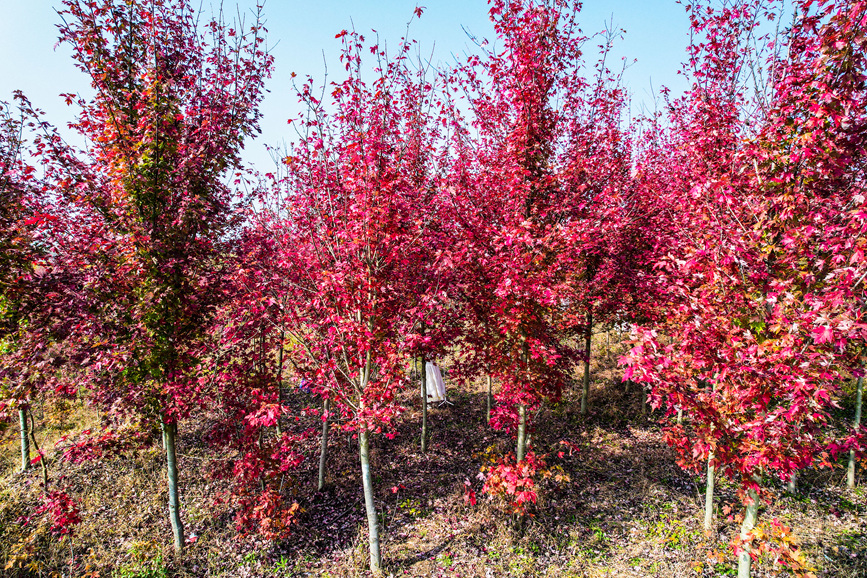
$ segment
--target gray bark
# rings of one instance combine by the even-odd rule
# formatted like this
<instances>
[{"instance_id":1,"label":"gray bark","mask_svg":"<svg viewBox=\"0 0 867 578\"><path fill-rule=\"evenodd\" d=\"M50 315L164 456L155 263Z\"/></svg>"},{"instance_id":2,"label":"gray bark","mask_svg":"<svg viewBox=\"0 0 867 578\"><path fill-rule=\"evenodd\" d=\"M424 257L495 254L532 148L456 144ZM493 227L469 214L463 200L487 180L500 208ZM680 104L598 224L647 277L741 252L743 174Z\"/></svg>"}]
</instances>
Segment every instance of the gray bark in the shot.
<instances>
[{"instance_id":1,"label":"gray bark","mask_svg":"<svg viewBox=\"0 0 867 578\"><path fill-rule=\"evenodd\" d=\"M278 354L277 384L278 402L280 410L277 417L276 426L277 435L282 437L282 427L283 393L283 383L282 379L283 375L283 359L284 355L283 344L285 333L281 331L281 335L280 340Z\"/></svg>"},{"instance_id":2,"label":"gray bark","mask_svg":"<svg viewBox=\"0 0 867 578\"><path fill-rule=\"evenodd\" d=\"M163 440L166 452L166 456L168 487L168 507L173 536L174 549L177 554L182 553L184 546L184 528L180 516L180 507L178 481L178 473L176 447L177 423L168 424L163 420L162 425Z\"/></svg>"},{"instance_id":3,"label":"gray bark","mask_svg":"<svg viewBox=\"0 0 867 578\"><path fill-rule=\"evenodd\" d=\"M707 474L707 482L705 496L705 504L704 527L705 532L709 532L712 530L713 522L714 496L715 474L715 469L712 461L714 457L713 451L711 452L708 459Z\"/></svg>"},{"instance_id":4,"label":"gray bark","mask_svg":"<svg viewBox=\"0 0 867 578\"><path fill-rule=\"evenodd\" d=\"M580 412L582 415L586 415L588 402L590 377L590 362L592 330L592 311L588 309L587 316L587 326L585 332L585 342L586 356L584 366L583 386L582 390Z\"/></svg>"},{"instance_id":5,"label":"gray bark","mask_svg":"<svg viewBox=\"0 0 867 578\"><path fill-rule=\"evenodd\" d=\"M428 412L426 384L426 361L424 356L421 357L420 385L422 416L421 439L421 452L424 453L427 451L428 434Z\"/></svg>"},{"instance_id":6,"label":"gray bark","mask_svg":"<svg viewBox=\"0 0 867 578\"><path fill-rule=\"evenodd\" d=\"M27 409L23 407L19 407L20 434L21 456L21 471L22 473L29 469L30 465L30 447L28 433L28 428Z\"/></svg>"},{"instance_id":7,"label":"gray bark","mask_svg":"<svg viewBox=\"0 0 867 578\"><path fill-rule=\"evenodd\" d=\"M492 379L490 373L487 376L487 387L486 404L487 418L486 423L490 423L491 416L492 396Z\"/></svg>"},{"instance_id":8,"label":"gray bark","mask_svg":"<svg viewBox=\"0 0 867 578\"><path fill-rule=\"evenodd\" d=\"M327 451L329 427L329 417L324 417L322 424L320 450L320 455L318 475L318 484L317 489L321 491L324 488L326 475ZM323 402L323 406L324 414L328 412L330 407L329 400L325 399Z\"/></svg>"},{"instance_id":9,"label":"gray bark","mask_svg":"<svg viewBox=\"0 0 867 578\"><path fill-rule=\"evenodd\" d=\"M758 511L758 497L757 492L753 489L749 489L748 496L753 502L746 507L746 513L741 528L740 539L745 540L748 538L748 534L755 527ZM738 556L738 578L750 578L751 572L751 565L750 546L745 542L741 546L740 552Z\"/></svg>"},{"instance_id":10,"label":"gray bark","mask_svg":"<svg viewBox=\"0 0 867 578\"><path fill-rule=\"evenodd\" d=\"M713 518L714 496L715 474L715 468L713 464L714 453L711 451L708 457L707 478L707 482L705 500L705 507L704 528L706 532L710 532L712 528ZM715 384L712 388L712 392L715 392Z\"/></svg>"},{"instance_id":11,"label":"gray bark","mask_svg":"<svg viewBox=\"0 0 867 578\"><path fill-rule=\"evenodd\" d=\"M527 446L526 410L525 405L521 405L518 407L519 413L519 417L517 437L517 461L519 462L523 460L526 454Z\"/></svg>"},{"instance_id":12,"label":"gray bark","mask_svg":"<svg viewBox=\"0 0 867 578\"><path fill-rule=\"evenodd\" d=\"M797 491L797 473L793 472L790 477L787 483L787 492L790 494L795 494Z\"/></svg>"},{"instance_id":13,"label":"gray bark","mask_svg":"<svg viewBox=\"0 0 867 578\"><path fill-rule=\"evenodd\" d=\"M368 526L369 547L370 555L370 570L375 575L381 572L381 557L377 510L374 501L369 455L369 431L363 428L359 433L359 443L363 488Z\"/></svg>"},{"instance_id":14,"label":"gray bark","mask_svg":"<svg viewBox=\"0 0 867 578\"><path fill-rule=\"evenodd\" d=\"M853 427L856 429L860 427L862 411L863 385L863 377L859 377L857 381L856 392L855 416L853 422ZM856 474L855 451L850 449L847 473L847 485L850 490L855 488Z\"/></svg>"}]
</instances>

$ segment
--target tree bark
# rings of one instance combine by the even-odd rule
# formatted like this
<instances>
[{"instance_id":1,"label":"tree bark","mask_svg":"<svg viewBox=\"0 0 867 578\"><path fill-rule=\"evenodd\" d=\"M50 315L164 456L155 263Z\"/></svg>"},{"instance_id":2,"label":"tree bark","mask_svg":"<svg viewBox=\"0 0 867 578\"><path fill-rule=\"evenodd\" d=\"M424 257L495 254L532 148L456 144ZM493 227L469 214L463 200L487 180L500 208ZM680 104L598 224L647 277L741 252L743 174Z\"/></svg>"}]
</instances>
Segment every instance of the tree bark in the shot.
<instances>
[{"instance_id":1,"label":"tree bark","mask_svg":"<svg viewBox=\"0 0 867 578\"><path fill-rule=\"evenodd\" d=\"M282 437L282 433L283 395L283 383L282 379L283 375L283 356L284 358L283 341L285 336L285 332L281 331L278 354L277 382L278 402L280 410L277 417L276 426L277 435Z\"/></svg>"},{"instance_id":2,"label":"tree bark","mask_svg":"<svg viewBox=\"0 0 867 578\"><path fill-rule=\"evenodd\" d=\"M642 417L648 417L648 403L647 399L648 395L647 387L642 384L641 391L641 411Z\"/></svg>"},{"instance_id":3,"label":"tree bark","mask_svg":"<svg viewBox=\"0 0 867 578\"><path fill-rule=\"evenodd\" d=\"M713 466L714 452L710 451L708 456L707 477L707 481L705 499L705 507L704 528L706 532L710 532L712 528L713 518L714 497L715 475L715 467ZM711 385L712 394L715 392L715 385ZM711 425L711 431L713 431L713 425Z\"/></svg>"},{"instance_id":4,"label":"tree bark","mask_svg":"<svg viewBox=\"0 0 867 578\"><path fill-rule=\"evenodd\" d=\"M327 451L329 427L329 421L330 417L327 415L330 407L329 400L325 399L323 402L323 413L324 413L321 432L320 455L318 475L318 484L317 488L320 492L324 488L326 475Z\"/></svg>"},{"instance_id":5,"label":"tree bark","mask_svg":"<svg viewBox=\"0 0 867 578\"><path fill-rule=\"evenodd\" d=\"M375 506L369 457L369 431L362 428L359 432L359 443L363 488L367 518L370 556L370 570L375 576L381 572L381 558L377 511Z\"/></svg>"},{"instance_id":6,"label":"tree bark","mask_svg":"<svg viewBox=\"0 0 867 578\"><path fill-rule=\"evenodd\" d=\"M421 438L421 452L425 454L427 450L428 434L428 414L427 393L426 389L427 385L426 374L426 360L424 356L421 356L420 387L422 415Z\"/></svg>"},{"instance_id":7,"label":"tree bark","mask_svg":"<svg viewBox=\"0 0 867 578\"><path fill-rule=\"evenodd\" d=\"M24 407L19 407L20 434L21 456L21 471L22 473L28 470L30 466L30 447L28 433L28 426L27 409Z\"/></svg>"},{"instance_id":8,"label":"tree bark","mask_svg":"<svg viewBox=\"0 0 867 578\"><path fill-rule=\"evenodd\" d=\"M520 405L518 408L519 414L519 418L517 436L517 461L519 462L524 460L527 448L526 413L526 409L524 405Z\"/></svg>"},{"instance_id":9,"label":"tree bark","mask_svg":"<svg viewBox=\"0 0 867 578\"><path fill-rule=\"evenodd\" d=\"M742 524L740 536L741 540L746 540L749 538L748 534L752 531L756 523L758 511L758 496L756 490L750 488L748 495L752 503L746 507L746 512L744 520ZM751 564L750 547L747 542L741 544L738 559L738 578L750 578L751 572Z\"/></svg>"},{"instance_id":10,"label":"tree bark","mask_svg":"<svg viewBox=\"0 0 867 578\"><path fill-rule=\"evenodd\" d=\"M795 494L797 491L797 472L793 472L790 477L787 483L787 492L790 494Z\"/></svg>"},{"instance_id":11,"label":"tree bark","mask_svg":"<svg viewBox=\"0 0 867 578\"><path fill-rule=\"evenodd\" d=\"M491 416L492 396L492 377L488 372L487 377L487 387L486 404L487 418L486 423L490 423Z\"/></svg>"},{"instance_id":12,"label":"tree bark","mask_svg":"<svg viewBox=\"0 0 867 578\"><path fill-rule=\"evenodd\" d=\"M707 480L705 496L705 504L704 527L705 532L709 533L712 529L713 519L714 497L715 473L715 468L713 464L714 455L712 451L708 456L707 475Z\"/></svg>"},{"instance_id":13,"label":"tree bark","mask_svg":"<svg viewBox=\"0 0 867 578\"><path fill-rule=\"evenodd\" d=\"M177 423L168 424L163 419L162 424L163 439L166 452L166 456L168 487L168 504L169 514L173 535L174 549L177 554L182 554L184 546L184 528L180 516L180 509L176 445Z\"/></svg>"},{"instance_id":14,"label":"tree bark","mask_svg":"<svg viewBox=\"0 0 867 578\"><path fill-rule=\"evenodd\" d=\"M591 349L592 327L592 310L588 308L585 333L585 345L586 355L584 363L584 372L580 411L581 415L586 415L588 402L590 377L590 363Z\"/></svg>"},{"instance_id":15,"label":"tree bark","mask_svg":"<svg viewBox=\"0 0 867 578\"><path fill-rule=\"evenodd\" d=\"M856 429L860 427L862 409L863 387L863 377L859 377L857 381L856 392L855 416L853 422L853 427ZM850 450L847 472L847 487L850 489L854 489L856 480L855 476L856 472L855 454L855 450Z\"/></svg>"}]
</instances>

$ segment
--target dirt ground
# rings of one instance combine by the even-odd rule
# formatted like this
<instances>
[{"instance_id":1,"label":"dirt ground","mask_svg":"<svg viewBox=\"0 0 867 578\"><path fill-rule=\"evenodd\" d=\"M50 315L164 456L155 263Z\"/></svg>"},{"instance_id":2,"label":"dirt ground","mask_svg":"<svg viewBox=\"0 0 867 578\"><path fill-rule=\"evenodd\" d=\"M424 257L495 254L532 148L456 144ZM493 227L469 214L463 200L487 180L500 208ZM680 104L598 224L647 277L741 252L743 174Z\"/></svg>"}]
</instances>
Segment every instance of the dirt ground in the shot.
<instances>
[{"instance_id":1,"label":"dirt ground","mask_svg":"<svg viewBox=\"0 0 867 578\"><path fill-rule=\"evenodd\" d=\"M510 451L514 441L486 426L482 386L448 386L449 403L430 408L431 439L427 454L419 452L419 403L409 391L403 401L407 408L392 439L377 435L371 461L380 511L385 576L536 577L705 577L734 575L734 558L727 543L738 533L738 504L733 486L719 480L714 533L703 533L704 480L676 466L673 453L663 442L657 414L642 417L641 391L624 387L612 360L601 343L593 373L589 416L580 416L578 384L556 405L543 408L532 436L532 448L568 476L568 481L542 483L533 517L518 519L481 495L473 507L464 499L467 480L477 492L482 484L476 477L487 455ZM223 499L227 486L210 476L217 458L202 440L205 423L193 419L181 424L179 445L183 514L188 536L195 539L180 561L172 556L166 508L164 460L159 446L120 458L73 465L56 463L51 471L81 504L82 521L73 539L57 540L43 527L21 524L39 497L39 472L17 473L17 440L14 426L2 435L3 481L0 492L0 575L153 578L168 576L367 576L366 534L356 442L343 432L331 436L328 487L316 492L317 439L310 440L310 458L283 485L303 508L291 538L280 545L238 536L233 526L231 509ZM867 486L863 472L859 489L847 491L842 466L837 468L804 472L796 495L787 495L781 482L774 502L761 507L759 523L768 529L773 518L792 528L794 540L819 578L867 578ZM79 408L66 424L40 423L43 447L51 447L55 438L95 422L96 414ZM753 569L756 577L790 574L770 559L760 557ZM560 441L569 441L577 450L557 455L566 447Z\"/></svg>"}]
</instances>

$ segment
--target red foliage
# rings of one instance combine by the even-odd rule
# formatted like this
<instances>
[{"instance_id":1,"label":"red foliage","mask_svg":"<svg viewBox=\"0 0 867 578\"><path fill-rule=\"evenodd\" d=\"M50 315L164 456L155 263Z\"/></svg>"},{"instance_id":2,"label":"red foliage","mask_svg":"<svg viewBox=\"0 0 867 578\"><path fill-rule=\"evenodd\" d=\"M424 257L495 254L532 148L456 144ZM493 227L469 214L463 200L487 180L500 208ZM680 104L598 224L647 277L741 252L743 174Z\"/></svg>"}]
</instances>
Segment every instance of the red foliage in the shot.
<instances>
[{"instance_id":1,"label":"red foliage","mask_svg":"<svg viewBox=\"0 0 867 578\"><path fill-rule=\"evenodd\" d=\"M119 3L112 0L87 2L67 0L62 11L61 41L70 45L78 66L90 76L95 95L89 100L72 98L81 111L73 127L89 145L83 152L70 148L48 126L38 144L55 194L64 200L69 223L56 242L68 266L79 276L77 291L58 304L77 322L72 343L81 353L94 399L115 413L132 413L150 419L173 421L195 410L208 397L196 369L204 329L221 295L222 272L217 260L232 225L233 193L223 180L228 170L238 166L243 139L258 130L258 104L272 59L263 51L259 22L243 35L230 36L224 23L213 21L201 29L196 12L185 0Z\"/></svg>"},{"instance_id":2,"label":"red foliage","mask_svg":"<svg viewBox=\"0 0 867 578\"><path fill-rule=\"evenodd\" d=\"M395 403L395 394L408 383L404 363L428 338L419 337L421 321L443 306L439 299L420 288L433 259L427 243L430 237L423 214L435 190L431 176L434 133L428 112L433 86L409 70L410 42L403 44L395 57L381 57L373 83L363 82L359 70L364 52L381 53L378 46L367 47L359 34L349 33L341 36L344 48L341 59L348 75L331 92L334 115L315 97L311 79L300 88L299 98L309 106L304 135L283 161L288 174L276 177L271 189L262 192L261 207L244 239L244 298L249 305L240 312L249 320L268 314L285 337L283 348L296 380L301 378L312 392L331 401L345 429L382 430L403 410Z\"/></svg>"},{"instance_id":3,"label":"red foliage","mask_svg":"<svg viewBox=\"0 0 867 578\"><path fill-rule=\"evenodd\" d=\"M500 459L493 466L484 466L480 475L485 481L481 491L493 498L498 498L506 501L512 513L524 516L533 514L528 510L531 504L535 505L537 501L537 492L536 488L539 478L548 474L545 461L529 451L524 460L514 463L514 456L510 454ZM475 493L472 492L470 501L475 504ZM473 489L468 488L468 494Z\"/></svg>"},{"instance_id":4,"label":"red foliage","mask_svg":"<svg viewBox=\"0 0 867 578\"><path fill-rule=\"evenodd\" d=\"M594 71L588 71L581 56L585 40L576 23L579 4L568 1L541 2L530 1L492 2L490 13L502 50L471 56L451 77L451 92L467 95L473 115L464 122L461 103L455 101L448 112L453 126L451 165L441 187L445 195L443 221L452 225L447 256L455 271L452 293L461 306L462 336L460 372L465 375L491 374L500 385L492 426L515 431L521 406L530 418L543 399L557 400L571 373L573 363L584 357L581 351L567 345L569 337L585 328L587 311L607 308L595 283L610 287L618 265L614 257L628 177L628 140L620 128L623 97L617 76L604 67L604 54Z\"/></svg>"},{"instance_id":5,"label":"red foliage","mask_svg":"<svg viewBox=\"0 0 867 578\"><path fill-rule=\"evenodd\" d=\"M235 522L238 529L243 533L254 533L268 540L278 540L285 539L290 534L290 527L299 509L299 504L295 502L288 503L285 497L273 490L266 490L261 492L255 492L251 494L237 494L234 499L237 507Z\"/></svg>"},{"instance_id":6,"label":"red foliage","mask_svg":"<svg viewBox=\"0 0 867 578\"><path fill-rule=\"evenodd\" d=\"M57 536L72 535L76 525L81 522L78 507L75 501L63 491L59 490L55 490L43 494L42 499L42 503L36 510L34 514L38 516L47 515L50 523L50 531Z\"/></svg>"},{"instance_id":7,"label":"red foliage","mask_svg":"<svg viewBox=\"0 0 867 578\"><path fill-rule=\"evenodd\" d=\"M132 427L115 430L106 428L96 433L88 429L82 431L71 439L69 435L62 436L56 443L55 447L62 450L63 459L75 464L110 457L120 456L131 450L141 448L149 443L149 436L144 432Z\"/></svg>"},{"instance_id":8,"label":"red foliage","mask_svg":"<svg viewBox=\"0 0 867 578\"><path fill-rule=\"evenodd\" d=\"M740 481L744 488L754 484L753 478L773 473L786 480L795 471L823 459L830 423L829 416L842 379L857 372L867 328L863 320L863 234L865 186L863 136L867 121L865 38L859 27L867 6L843 2L795 2L796 20L784 37L769 38L757 30L763 19L776 17L759 2L745 2L715 10L701 5L689 9L697 42L691 49L692 90L670 107L670 125L653 133L657 147L642 160L637 169L647 206L671 216L667 246L654 263L661 283L664 316L657 325L636 329L632 350L623 360L628 366L625 377L651 385L653 405L687 412L687 425L667 428L668 441L677 449L685 466L695 467L712 452L717 469ZM767 85L755 89L743 81L748 70L768 72Z\"/></svg>"},{"instance_id":9,"label":"red foliage","mask_svg":"<svg viewBox=\"0 0 867 578\"><path fill-rule=\"evenodd\" d=\"M64 0L62 9L61 42L68 44L78 67L89 76L93 90L92 98L67 97L80 111L71 128L84 138L85 150L75 150L44 122L36 145L53 197L63 201L64 227L54 236L52 248L73 277L66 291L57 293L53 306L72 323L64 344L71 349L85 374L81 379L90 393L89 400L105 408L110 418L120 421L130 415L152 427L162 422L167 440L175 440L176 421L206 407L216 392L208 388L214 382L202 373L202 360L211 352L205 331L223 296L224 274L221 261L236 223L233 207L241 173L235 172L233 185L225 178L238 170L244 139L258 132L259 104L272 59L265 50L260 19L240 33L215 20L201 24L197 10L186 0L119 1L115 0ZM70 448L73 460L94 457L100 452L85 439ZM176 549L184 546L179 515L174 521Z\"/></svg>"}]
</instances>

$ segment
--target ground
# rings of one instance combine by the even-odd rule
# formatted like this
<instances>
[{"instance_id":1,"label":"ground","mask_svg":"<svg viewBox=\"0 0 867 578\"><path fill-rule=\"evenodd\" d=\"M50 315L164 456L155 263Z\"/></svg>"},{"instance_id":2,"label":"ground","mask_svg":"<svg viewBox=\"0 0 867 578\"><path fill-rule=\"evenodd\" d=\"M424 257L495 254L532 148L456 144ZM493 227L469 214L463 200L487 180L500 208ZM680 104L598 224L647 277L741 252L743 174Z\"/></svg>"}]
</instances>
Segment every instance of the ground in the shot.
<instances>
[{"instance_id":1,"label":"ground","mask_svg":"<svg viewBox=\"0 0 867 578\"><path fill-rule=\"evenodd\" d=\"M738 532L738 503L732 485L719 481L714 531L706 536L702 528L704 489L703 477L683 471L662 439L658 412L642 417L641 392L622 384L607 345L596 344L589 416L580 416L578 384L557 404L543 408L532 436L532 448L564 473L559 483L552 478L542 482L534 515L519 519L479 493L476 506L466 503L466 481L478 492L482 484L476 477L488 456L509 452L513 441L486 426L483 387L449 385L449 403L430 408L431 439L427 454L419 453L419 405L410 391L403 400L408 407L392 439L377 436L372 461L383 532L385 576L539 577L654 576L703 577L733 575L734 558L727 544ZM38 502L39 470L17 474L17 435L14 427L3 434L3 483L0 498L0 574L8 576L83 576L155 578L165 576L367 576L365 521L356 444L346 433L332 435L327 488L316 493L317 440L310 439L310 459L285 482L285 489L296 496L302 509L291 538L280 545L237 535L225 497L226 483L212 480L215 456L201 440L205 425L199 419L181 423L179 447L184 521L191 542L181 560L172 555L166 507L164 459L158 446L118 458L75 465L54 463L51 472L81 504L82 522L73 538L56 539L35 522L21 524ZM780 484L773 503L762 506L759 521L769 531L773 518L792 529L792 537L819 578L867 577L867 483L850 492L841 463L837 468L805 472L793 497ZM57 437L98 421L92 411L74 406L66 423L52 423L37 411L42 446L50 448ZM789 574L770 559L760 558L754 566L754 577ZM573 443L572 455L562 441Z\"/></svg>"}]
</instances>

